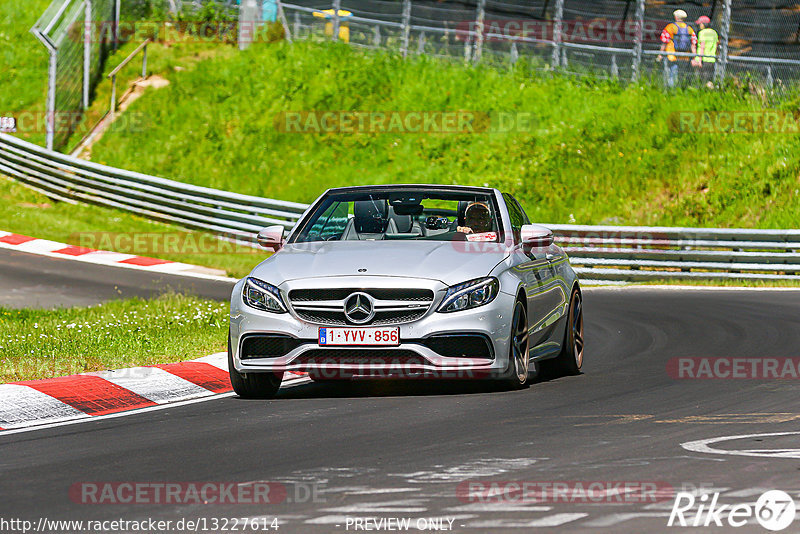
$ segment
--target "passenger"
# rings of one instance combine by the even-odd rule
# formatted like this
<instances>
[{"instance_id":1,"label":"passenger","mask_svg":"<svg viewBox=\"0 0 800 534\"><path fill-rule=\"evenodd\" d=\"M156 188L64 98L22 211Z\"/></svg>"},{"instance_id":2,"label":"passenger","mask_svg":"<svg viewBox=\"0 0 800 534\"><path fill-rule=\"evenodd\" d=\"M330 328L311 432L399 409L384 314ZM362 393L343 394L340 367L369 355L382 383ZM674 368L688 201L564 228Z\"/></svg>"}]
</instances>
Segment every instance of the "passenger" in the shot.
<instances>
[{"instance_id":1,"label":"passenger","mask_svg":"<svg viewBox=\"0 0 800 534\"><path fill-rule=\"evenodd\" d=\"M457 231L465 234L491 232L492 230L492 221L490 209L485 203L476 201L469 204L465 211L465 226L458 226Z\"/></svg>"}]
</instances>

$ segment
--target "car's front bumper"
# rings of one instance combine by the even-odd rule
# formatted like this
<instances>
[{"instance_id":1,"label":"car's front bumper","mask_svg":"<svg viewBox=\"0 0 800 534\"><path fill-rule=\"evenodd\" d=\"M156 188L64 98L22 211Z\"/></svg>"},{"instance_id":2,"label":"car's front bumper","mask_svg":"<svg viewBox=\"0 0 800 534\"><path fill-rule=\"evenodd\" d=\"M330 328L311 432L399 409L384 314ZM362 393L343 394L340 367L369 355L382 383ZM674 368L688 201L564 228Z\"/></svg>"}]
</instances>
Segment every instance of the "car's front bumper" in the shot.
<instances>
[{"instance_id":1,"label":"car's front bumper","mask_svg":"<svg viewBox=\"0 0 800 534\"><path fill-rule=\"evenodd\" d=\"M230 328L232 357L234 368L240 373L263 372L302 371L325 377L375 376L398 377L479 378L498 375L507 368L511 317L515 296L501 289L496 298L489 304L469 310L451 313L440 313L436 311L448 287L437 281L388 277L353 277L345 282L328 278L303 281L304 287L338 284L360 287L428 287L434 291L434 302L422 318L398 325L401 344L390 347L331 347L318 345L319 328L328 325L311 323L300 319L293 312L278 314L260 311L246 305L242 298L242 280L234 287L231 302ZM479 357L450 357L432 350L430 341L445 335L457 341L459 335L482 336L489 349L481 353ZM278 334L292 338L292 348L282 356L241 358L243 341L250 336L262 336L266 334ZM290 288L280 286L285 301Z\"/></svg>"}]
</instances>

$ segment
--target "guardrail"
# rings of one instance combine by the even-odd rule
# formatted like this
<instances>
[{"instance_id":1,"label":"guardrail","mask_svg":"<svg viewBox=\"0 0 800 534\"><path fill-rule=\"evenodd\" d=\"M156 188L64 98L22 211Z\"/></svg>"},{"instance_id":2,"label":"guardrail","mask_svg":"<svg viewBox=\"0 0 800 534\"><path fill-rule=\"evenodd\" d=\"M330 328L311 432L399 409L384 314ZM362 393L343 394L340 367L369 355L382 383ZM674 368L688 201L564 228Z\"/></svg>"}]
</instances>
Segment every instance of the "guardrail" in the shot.
<instances>
[{"instance_id":1,"label":"guardrail","mask_svg":"<svg viewBox=\"0 0 800 534\"><path fill-rule=\"evenodd\" d=\"M718 229L701 228L592 226L560 225L546 225L554 231L557 241L569 255L570 261L582 279L612 281L643 281L669 279L711 279L800 280L800 230Z\"/></svg>"},{"instance_id":2,"label":"guardrail","mask_svg":"<svg viewBox=\"0 0 800 534\"><path fill-rule=\"evenodd\" d=\"M124 210L150 218L210 232L232 238L255 242L258 231L265 226L279 224L291 229L307 206L302 204L239 194L193 185L94 163L51 151L9 135L0 134L0 173L13 177L53 198L61 200L75 200Z\"/></svg>"},{"instance_id":3,"label":"guardrail","mask_svg":"<svg viewBox=\"0 0 800 534\"><path fill-rule=\"evenodd\" d=\"M800 230L716 229L701 228L592 226L544 224L555 232L557 243L563 246L580 277L587 281L639 281L673 279L719 279L800 280ZM0 134L0 173L13 177L53 198L71 201L80 201L120 209L151 218L209 232L230 238L255 242L258 231L265 226L279 224L290 229L307 208L305 204L261 198L202 187L89 162L49 150L8 135Z\"/></svg>"}]
</instances>

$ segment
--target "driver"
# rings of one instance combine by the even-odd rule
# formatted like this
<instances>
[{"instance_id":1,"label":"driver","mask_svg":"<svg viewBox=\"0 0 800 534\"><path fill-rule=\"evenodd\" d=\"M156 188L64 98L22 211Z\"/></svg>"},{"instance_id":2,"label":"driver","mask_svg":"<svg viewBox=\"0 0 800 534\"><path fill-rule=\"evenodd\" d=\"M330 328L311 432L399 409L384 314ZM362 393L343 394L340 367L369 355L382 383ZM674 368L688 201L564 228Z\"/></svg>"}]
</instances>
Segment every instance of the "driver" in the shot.
<instances>
[{"instance_id":1,"label":"driver","mask_svg":"<svg viewBox=\"0 0 800 534\"><path fill-rule=\"evenodd\" d=\"M488 206L485 202L474 201L469 204L465 211L465 226L458 226L457 231L465 234L480 233L488 232L492 230L492 223L491 214Z\"/></svg>"}]
</instances>

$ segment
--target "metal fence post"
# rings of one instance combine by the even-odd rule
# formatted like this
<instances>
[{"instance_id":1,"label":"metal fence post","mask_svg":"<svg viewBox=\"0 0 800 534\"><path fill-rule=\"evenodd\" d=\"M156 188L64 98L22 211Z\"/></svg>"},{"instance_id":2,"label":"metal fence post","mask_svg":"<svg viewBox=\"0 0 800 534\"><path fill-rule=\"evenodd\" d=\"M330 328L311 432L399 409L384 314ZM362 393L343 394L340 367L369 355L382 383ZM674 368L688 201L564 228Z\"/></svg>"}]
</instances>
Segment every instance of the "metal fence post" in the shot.
<instances>
[{"instance_id":1,"label":"metal fence post","mask_svg":"<svg viewBox=\"0 0 800 534\"><path fill-rule=\"evenodd\" d=\"M333 40L338 40L339 36L340 20L339 13L341 6L341 0L334 0L333 5Z\"/></svg>"},{"instance_id":2,"label":"metal fence post","mask_svg":"<svg viewBox=\"0 0 800 534\"><path fill-rule=\"evenodd\" d=\"M119 32L120 22L121 0L115 0L114 5L114 50L116 51L119 47L120 36Z\"/></svg>"},{"instance_id":3,"label":"metal fence post","mask_svg":"<svg viewBox=\"0 0 800 534\"><path fill-rule=\"evenodd\" d=\"M292 37L287 18L286 17L281 0L277 0L277 10L278 18L284 30L284 37L287 42L292 42Z\"/></svg>"},{"instance_id":4,"label":"metal fence post","mask_svg":"<svg viewBox=\"0 0 800 534\"><path fill-rule=\"evenodd\" d=\"M46 123L46 145L49 150L53 150L54 145L56 102L56 91L58 55L58 50L53 47L50 51L48 70L47 114Z\"/></svg>"},{"instance_id":5,"label":"metal fence post","mask_svg":"<svg viewBox=\"0 0 800 534\"><path fill-rule=\"evenodd\" d=\"M402 44L401 53L404 58L407 57L410 38L410 29L411 7L411 0L403 0L402 25Z\"/></svg>"},{"instance_id":6,"label":"metal fence post","mask_svg":"<svg viewBox=\"0 0 800 534\"><path fill-rule=\"evenodd\" d=\"M239 11L238 36L238 46L240 50L245 50L251 45L254 40L257 29L256 21L257 17L257 7L256 0L242 0Z\"/></svg>"},{"instance_id":7,"label":"metal fence post","mask_svg":"<svg viewBox=\"0 0 800 534\"><path fill-rule=\"evenodd\" d=\"M634 53L632 63L632 71L631 78L634 83L638 81L640 76L640 72L642 55L642 47L645 6L645 0L637 0L635 18L636 30L635 28Z\"/></svg>"},{"instance_id":8,"label":"metal fence post","mask_svg":"<svg viewBox=\"0 0 800 534\"><path fill-rule=\"evenodd\" d=\"M49 56L47 93L46 100L46 115L45 119L46 139L46 146L48 150L52 150L54 143L55 121L55 100L58 51L50 38L35 26L31 29L31 33L45 46L48 51Z\"/></svg>"},{"instance_id":9,"label":"metal fence post","mask_svg":"<svg viewBox=\"0 0 800 534\"><path fill-rule=\"evenodd\" d=\"M552 64L553 68L558 68L561 53L562 31L564 0L556 0L553 27L553 43Z\"/></svg>"},{"instance_id":10,"label":"metal fence post","mask_svg":"<svg viewBox=\"0 0 800 534\"><path fill-rule=\"evenodd\" d=\"M486 0L478 0L475 29L476 28L476 32L475 52L473 58L475 63L479 63L481 59L484 36L484 30L485 10Z\"/></svg>"},{"instance_id":11,"label":"metal fence post","mask_svg":"<svg viewBox=\"0 0 800 534\"><path fill-rule=\"evenodd\" d=\"M110 119L113 121L116 109L116 73L112 77L112 88L110 106Z\"/></svg>"},{"instance_id":12,"label":"metal fence post","mask_svg":"<svg viewBox=\"0 0 800 534\"><path fill-rule=\"evenodd\" d=\"M731 17L731 0L724 0L723 7L723 17L720 30L719 57L716 73L716 81L719 85L723 84L725 78L728 59L728 50L730 29Z\"/></svg>"},{"instance_id":13,"label":"metal fence post","mask_svg":"<svg viewBox=\"0 0 800 534\"><path fill-rule=\"evenodd\" d=\"M84 0L84 7L85 11L84 18L83 61L83 109L89 108L90 87L91 79L91 51L92 29L92 0Z\"/></svg>"}]
</instances>

